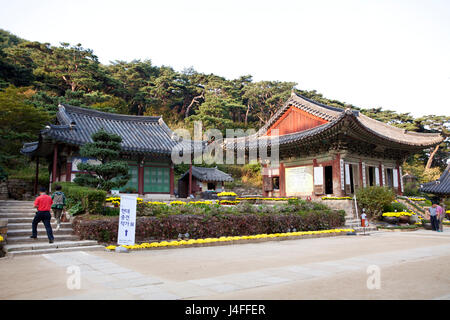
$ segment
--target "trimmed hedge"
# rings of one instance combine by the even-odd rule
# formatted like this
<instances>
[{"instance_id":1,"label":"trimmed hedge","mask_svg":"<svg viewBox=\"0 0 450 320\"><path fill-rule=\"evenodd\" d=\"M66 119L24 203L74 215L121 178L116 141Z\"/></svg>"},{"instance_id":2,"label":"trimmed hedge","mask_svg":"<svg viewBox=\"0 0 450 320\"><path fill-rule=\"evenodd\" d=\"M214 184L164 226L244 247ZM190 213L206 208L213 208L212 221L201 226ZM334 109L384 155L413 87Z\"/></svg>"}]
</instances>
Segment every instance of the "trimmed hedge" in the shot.
<instances>
[{"instance_id":1,"label":"trimmed hedge","mask_svg":"<svg viewBox=\"0 0 450 320\"><path fill-rule=\"evenodd\" d=\"M68 208L76 205L80 202L83 212L88 213L100 213L103 211L103 207L105 203L107 194L106 191L96 189L88 187L80 186L74 183L70 182L56 182L52 184L52 190L55 190L55 185L61 185L63 191L68 201Z\"/></svg>"},{"instance_id":2,"label":"trimmed hedge","mask_svg":"<svg viewBox=\"0 0 450 320\"><path fill-rule=\"evenodd\" d=\"M345 212L341 211L319 211L295 214L274 214L268 215L246 214L236 215L232 214L214 215L174 215L137 217L136 226L136 242L142 241L176 239L180 233L189 233L191 239L227 236L235 236L277 233L286 231L294 228L298 231L308 231L332 229L343 226L345 222ZM73 223L74 232L83 239L96 240L101 242L112 243L117 242L118 222L118 217L93 220L77 217Z\"/></svg>"}]
</instances>

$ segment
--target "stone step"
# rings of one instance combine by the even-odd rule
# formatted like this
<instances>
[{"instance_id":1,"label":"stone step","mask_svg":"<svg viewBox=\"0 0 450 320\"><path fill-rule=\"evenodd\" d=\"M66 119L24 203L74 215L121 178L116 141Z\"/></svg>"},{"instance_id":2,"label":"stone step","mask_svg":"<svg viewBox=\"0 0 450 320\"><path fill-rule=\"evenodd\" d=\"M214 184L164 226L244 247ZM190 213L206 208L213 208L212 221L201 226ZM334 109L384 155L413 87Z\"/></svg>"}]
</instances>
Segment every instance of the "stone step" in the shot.
<instances>
[{"instance_id":1,"label":"stone step","mask_svg":"<svg viewBox=\"0 0 450 320\"><path fill-rule=\"evenodd\" d=\"M8 230L7 234L8 238L11 236L30 236L32 231L31 230L31 225L29 229L18 229ZM54 235L69 235L73 232L72 228L63 228L57 231L53 230L52 230ZM38 227L37 232L38 232L38 236L46 236L47 234L45 228L41 227Z\"/></svg>"},{"instance_id":2,"label":"stone step","mask_svg":"<svg viewBox=\"0 0 450 320\"><path fill-rule=\"evenodd\" d=\"M0 213L0 218L32 218L35 216L35 212L31 212L33 213Z\"/></svg>"},{"instance_id":3,"label":"stone step","mask_svg":"<svg viewBox=\"0 0 450 320\"><path fill-rule=\"evenodd\" d=\"M350 224L345 224L345 227L352 228L356 227L360 227L362 225L359 223L354 223Z\"/></svg>"},{"instance_id":4,"label":"stone step","mask_svg":"<svg viewBox=\"0 0 450 320\"><path fill-rule=\"evenodd\" d=\"M81 247L85 246L98 245L97 241L89 240L85 240L81 241L56 241L52 244L41 242L43 243L36 243L14 244L9 244L4 247L9 252L29 250L53 249L59 248L76 247Z\"/></svg>"},{"instance_id":5,"label":"stone step","mask_svg":"<svg viewBox=\"0 0 450 320\"><path fill-rule=\"evenodd\" d=\"M370 227L366 227L365 230L366 233L370 232L377 231L377 228L373 226L368 226ZM356 227L352 228L354 229L356 233L364 233L364 228L362 227Z\"/></svg>"},{"instance_id":6,"label":"stone step","mask_svg":"<svg viewBox=\"0 0 450 320\"><path fill-rule=\"evenodd\" d=\"M34 201L26 201L8 200L0 200L0 206L16 206L33 205L34 203Z\"/></svg>"},{"instance_id":7,"label":"stone step","mask_svg":"<svg viewBox=\"0 0 450 320\"><path fill-rule=\"evenodd\" d=\"M10 223L8 219L8 230L21 229L26 229L31 228L31 224L32 218L31 221L26 223ZM67 228L71 228L72 226L70 222L62 222L61 225L61 229ZM56 228L56 220L52 219L54 221L51 221L52 228Z\"/></svg>"},{"instance_id":8,"label":"stone step","mask_svg":"<svg viewBox=\"0 0 450 320\"><path fill-rule=\"evenodd\" d=\"M8 256L17 257L17 256L36 255L44 254L59 253L67 252L80 251L95 251L104 250L105 247L101 245L94 245L90 246L80 246L61 248L54 248L44 249L30 250L16 251L8 253Z\"/></svg>"},{"instance_id":9,"label":"stone step","mask_svg":"<svg viewBox=\"0 0 450 320\"><path fill-rule=\"evenodd\" d=\"M48 239L45 232L45 235L38 235L37 239L28 238L31 234L31 228L29 232L30 233L25 236L7 236L7 237L6 241L8 245L11 244L17 244L33 242L36 243L44 242L48 243ZM67 241L75 241L79 240L79 236L73 234L67 235L54 234L54 240L56 244L56 242Z\"/></svg>"},{"instance_id":10,"label":"stone step","mask_svg":"<svg viewBox=\"0 0 450 320\"><path fill-rule=\"evenodd\" d=\"M32 221L33 221L34 217L20 217L16 218L5 218L8 220L8 224L24 223L30 225L31 225ZM52 217L51 219L51 223L55 223L56 221L56 219Z\"/></svg>"},{"instance_id":11,"label":"stone step","mask_svg":"<svg viewBox=\"0 0 450 320\"><path fill-rule=\"evenodd\" d=\"M0 214L9 214L13 213L18 214L26 214L33 213L37 212L36 208L10 208L6 209L0 209Z\"/></svg>"}]
</instances>

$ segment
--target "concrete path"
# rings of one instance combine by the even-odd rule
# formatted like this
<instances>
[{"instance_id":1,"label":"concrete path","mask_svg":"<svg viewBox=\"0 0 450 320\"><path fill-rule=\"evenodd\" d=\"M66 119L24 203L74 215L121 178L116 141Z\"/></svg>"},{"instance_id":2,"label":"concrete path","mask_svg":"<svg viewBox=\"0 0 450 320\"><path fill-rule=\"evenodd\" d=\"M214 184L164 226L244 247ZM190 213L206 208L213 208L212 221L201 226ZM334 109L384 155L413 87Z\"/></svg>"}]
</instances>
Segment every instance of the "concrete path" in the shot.
<instances>
[{"instance_id":1,"label":"concrete path","mask_svg":"<svg viewBox=\"0 0 450 320\"><path fill-rule=\"evenodd\" d=\"M0 299L226 299L450 299L450 274L447 269L450 262L450 228L446 228L444 234L430 231L398 232L381 232L366 236L350 236L269 242L218 247L185 248L153 251L140 251L124 254L109 252L69 252L0 260ZM380 270L380 289L368 289L367 285L369 265ZM73 278L79 270L81 289L73 288Z\"/></svg>"}]
</instances>

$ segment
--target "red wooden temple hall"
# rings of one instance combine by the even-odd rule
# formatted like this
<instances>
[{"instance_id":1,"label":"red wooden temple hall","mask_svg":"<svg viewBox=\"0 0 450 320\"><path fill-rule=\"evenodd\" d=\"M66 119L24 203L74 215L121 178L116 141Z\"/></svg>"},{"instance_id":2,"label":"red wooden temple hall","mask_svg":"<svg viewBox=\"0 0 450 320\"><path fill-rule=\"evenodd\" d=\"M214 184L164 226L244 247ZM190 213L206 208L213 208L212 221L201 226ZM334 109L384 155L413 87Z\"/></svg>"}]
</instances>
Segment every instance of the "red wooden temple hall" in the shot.
<instances>
[{"instance_id":1,"label":"red wooden temple hall","mask_svg":"<svg viewBox=\"0 0 450 320\"><path fill-rule=\"evenodd\" d=\"M247 156L254 146L254 140L260 145L267 145L273 131L278 129L279 164L263 163L263 195L273 197L284 196L320 197L324 195L341 196L352 195L359 187L370 186L389 186L399 194L403 193L402 172L401 165L408 156L441 143L445 138L438 133L420 133L407 131L370 118L357 111L348 109L345 110L321 104L293 93L288 100L256 134L243 138L225 139L223 146L226 149L233 149L237 152L244 150Z\"/></svg>"},{"instance_id":2,"label":"red wooden temple hall","mask_svg":"<svg viewBox=\"0 0 450 320\"><path fill-rule=\"evenodd\" d=\"M57 124L48 126L40 132L38 141L24 144L21 152L33 158L36 162L36 175L38 175L39 159L46 158L51 165L50 172L50 182L65 181L72 181L78 171L77 165L82 162L97 161L79 156L79 147L88 142L92 142L91 135L102 128L111 133L115 133L123 138L121 158L128 161L131 178L128 182L120 191L160 198L168 198L174 195L174 168L171 158L172 148L183 148L179 145L193 142L188 140L182 142L164 122L162 117L134 116L108 113L66 105L60 105L56 116Z\"/></svg>"}]
</instances>

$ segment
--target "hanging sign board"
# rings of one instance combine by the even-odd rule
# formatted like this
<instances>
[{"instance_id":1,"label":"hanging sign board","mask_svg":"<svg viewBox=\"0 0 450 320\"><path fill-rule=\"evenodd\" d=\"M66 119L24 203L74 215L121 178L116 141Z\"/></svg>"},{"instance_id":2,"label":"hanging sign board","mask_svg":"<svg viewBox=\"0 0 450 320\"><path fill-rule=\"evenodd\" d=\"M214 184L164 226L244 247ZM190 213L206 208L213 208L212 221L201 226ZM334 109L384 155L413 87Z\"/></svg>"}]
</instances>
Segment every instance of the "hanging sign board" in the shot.
<instances>
[{"instance_id":1,"label":"hanging sign board","mask_svg":"<svg viewBox=\"0 0 450 320\"><path fill-rule=\"evenodd\" d=\"M118 233L118 245L135 245L135 238L136 216L137 196L125 195L121 195L120 206L119 226Z\"/></svg>"},{"instance_id":2,"label":"hanging sign board","mask_svg":"<svg viewBox=\"0 0 450 320\"><path fill-rule=\"evenodd\" d=\"M293 167L285 169L286 193L287 196L298 196L311 195L314 189L313 180L313 166L301 166L299 167Z\"/></svg>"}]
</instances>

